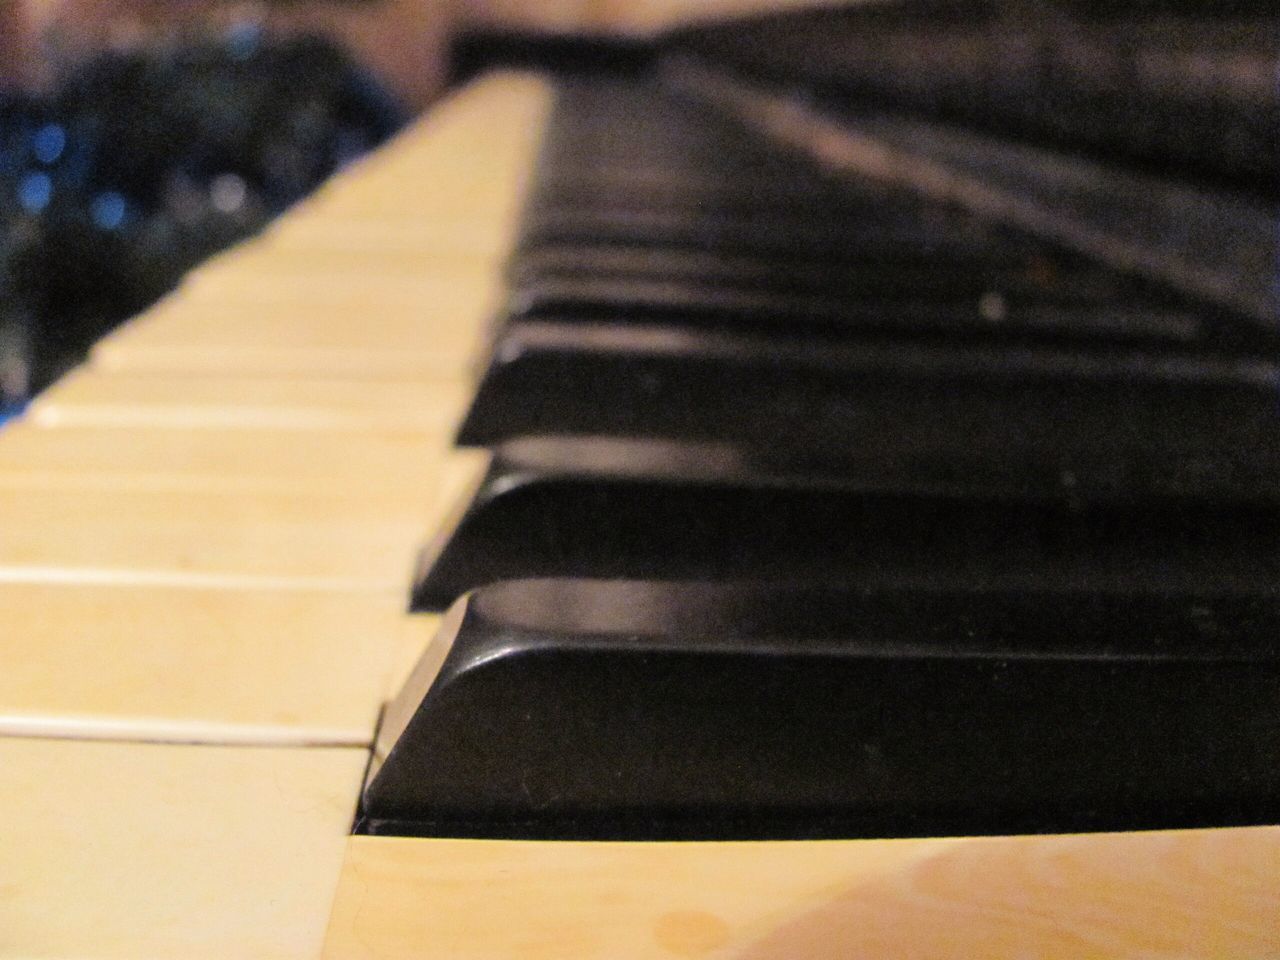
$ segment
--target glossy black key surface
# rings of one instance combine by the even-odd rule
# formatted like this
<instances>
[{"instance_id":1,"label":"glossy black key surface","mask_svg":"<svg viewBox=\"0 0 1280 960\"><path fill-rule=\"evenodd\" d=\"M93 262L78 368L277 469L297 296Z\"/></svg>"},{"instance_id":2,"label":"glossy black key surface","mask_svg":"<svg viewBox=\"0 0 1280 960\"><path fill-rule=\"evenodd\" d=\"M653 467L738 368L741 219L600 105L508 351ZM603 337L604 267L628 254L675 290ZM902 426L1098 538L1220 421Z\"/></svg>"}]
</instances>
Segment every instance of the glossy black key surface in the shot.
<instances>
[{"instance_id":1,"label":"glossy black key surface","mask_svg":"<svg viewBox=\"0 0 1280 960\"><path fill-rule=\"evenodd\" d=\"M1280 811L1280 607L1273 587L1258 593L1146 590L892 590L768 589L746 585L542 580L506 583L478 591L454 606L409 682L385 714L362 804L360 828L367 833L448 836L635 839L909 836L1153 828L1274 822Z\"/></svg>"},{"instance_id":2,"label":"glossy black key surface","mask_svg":"<svg viewBox=\"0 0 1280 960\"><path fill-rule=\"evenodd\" d=\"M798 99L819 98L828 103L893 105L903 114L942 116L952 125L1011 134L1055 144L1070 152L1142 160L1174 178L1225 178L1239 188L1277 194L1276 159L1280 154L1280 124L1276 123L1275 65L1280 55L1280 18L1271 0L1238 0L1230 4L1170 2L1112 4L1070 3L1057 8L1053 17L1032 15L1019 3L935 4L927 11L897 3L898 22L881 7L850 4L741 21L731 29L707 29L684 38L687 49L749 76L778 80Z\"/></svg>"},{"instance_id":3,"label":"glossy black key surface","mask_svg":"<svg viewBox=\"0 0 1280 960\"><path fill-rule=\"evenodd\" d=\"M1112 343L1190 343L1205 335L1202 319L1186 309L1152 304L1061 304L1022 300L993 288L967 297L958 290L941 303L918 298L874 299L831 285L813 290L765 291L737 289L729 285L655 278L559 277L513 285L507 305L507 319L597 320L606 316L613 322L649 321L738 330L760 329L793 334L822 333L850 336L882 333L980 338L1014 343L1021 339L1101 341Z\"/></svg>"},{"instance_id":4,"label":"glossy black key surface","mask_svg":"<svg viewBox=\"0 0 1280 960\"><path fill-rule=\"evenodd\" d=\"M854 244L867 249L870 254L878 250L908 247L915 249L936 249L944 253L956 243L909 220L866 224L861 244L855 232L856 220L815 221L801 217L776 217L659 211L567 210L556 209L525 220L516 246L519 251L539 249L560 244L590 242L601 244L628 245L643 243L701 250L734 252L766 256L797 254L820 257L829 251ZM992 254L1000 253L997 241L988 241Z\"/></svg>"},{"instance_id":5,"label":"glossy black key surface","mask_svg":"<svg viewBox=\"0 0 1280 960\"><path fill-rule=\"evenodd\" d=\"M1153 828L1276 822L1280 803L1280 356L1275 338L1205 293L1179 295L1133 275L1143 264L1064 253L1051 224L1029 237L947 202L825 169L651 83L571 85L553 114L509 274L510 298L460 441L493 447L492 464L474 497L423 552L413 608L451 610L413 678L385 714L362 804L359 829L370 834L552 838L683 839L875 836Z\"/></svg>"},{"instance_id":6,"label":"glossy black key surface","mask_svg":"<svg viewBox=\"0 0 1280 960\"><path fill-rule=\"evenodd\" d=\"M618 162L603 165L596 162L580 165L558 164L552 169L543 169L541 177L533 186L525 210L530 213L560 209L641 209L651 211L692 211L759 212L769 215L804 212L829 215L833 209L847 208L865 196L850 189L848 185L813 176L755 177L747 181L709 175L706 169L675 170ZM869 200L861 199L864 209Z\"/></svg>"},{"instance_id":7,"label":"glossy black key surface","mask_svg":"<svg viewBox=\"0 0 1280 960\"><path fill-rule=\"evenodd\" d=\"M952 328L985 336L1109 337L1120 341L1203 340L1211 348L1253 340L1235 318L1198 316L1113 271L1086 269L1058 278L1025 270L1022 283L1006 284L1018 263L1045 265L1061 259L1046 242L1000 229L990 219L869 177L840 176L726 122L715 109L679 101L655 88L566 89L545 146L512 275L516 281L513 302L520 316L567 319L579 316L733 326L768 323L862 328L899 325L906 331ZM648 251L711 265L711 273L636 271L637 258L620 274L616 252ZM756 271L744 290L715 261L781 261L770 271ZM585 250L600 253L548 272L548 259ZM789 265L810 277L807 284L787 276ZM911 282L930 266L938 272L923 283ZM883 277L867 290L869 270ZM851 267L852 283L839 279ZM813 285L814 266L824 278Z\"/></svg>"},{"instance_id":8,"label":"glossy black key surface","mask_svg":"<svg viewBox=\"0 0 1280 960\"><path fill-rule=\"evenodd\" d=\"M623 442L598 438L530 438L500 446L472 503L424 552L412 600L416 609L443 609L467 590L502 580L538 577L733 579L798 583L942 584L972 588L1071 586L1258 589L1280 581L1280 469L1252 478L1251 499L1233 504L1221 494L1227 472L1192 463L1189 473L1160 475L1153 459L1103 457L1071 476L1019 456L969 455L881 446L836 457L829 451L787 449L783 439L771 450L753 452L725 443Z\"/></svg>"},{"instance_id":9,"label":"glossy black key surface","mask_svg":"<svg viewBox=\"0 0 1280 960\"><path fill-rule=\"evenodd\" d=\"M573 279L604 281L690 282L745 290L798 295L837 294L847 297L886 297L892 302L912 298L938 303L977 298L993 292L1014 302L1099 303L1133 294L1133 287L1115 275L1035 248L1024 250L1018 256L994 263L976 256L951 261L904 248L899 258L860 259L846 251L834 250L823 258L773 257L709 253L652 245L618 246L584 243L528 252L512 260L507 273L517 291L532 283Z\"/></svg>"},{"instance_id":10,"label":"glossy black key surface","mask_svg":"<svg viewBox=\"0 0 1280 960\"><path fill-rule=\"evenodd\" d=\"M1070 472L1076 460L1110 451L1130 458L1143 451L1183 451L1185 461L1260 458L1264 465L1275 462L1280 414L1280 369L1262 360L1203 357L1191 352L1154 353L925 344L886 339L850 343L819 338L732 334L693 327L577 322L512 322L497 335L493 356L458 436L463 444L486 446L515 437L540 434L588 434L675 439L721 439L769 448L783 438L797 446L844 455L862 448L946 446L975 454L1019 450L1043 460L1047 450L1062 451L1052 462Z\"/></svg>"},{"instance_id":11,"label":"glossy black key surface","mask_svg":"<svg viewBox=\"0 0 1280 960\"><path fill-rule=\"evenodd\" d=\"M630 212L624 211L559 209L525 220L517 242L517 254L562 246L589 243L608 246L647 245L762 257L797 256L820 260L832 255L870 259L895 259L912 253L917 259L929 255L951 259L978 256L991 260L1015 256L1016 245L994 233L951 234L908 217L858 222L858 218L827 220L781 216L753 216L677 211Z\"/></svg>"}]
</instances>

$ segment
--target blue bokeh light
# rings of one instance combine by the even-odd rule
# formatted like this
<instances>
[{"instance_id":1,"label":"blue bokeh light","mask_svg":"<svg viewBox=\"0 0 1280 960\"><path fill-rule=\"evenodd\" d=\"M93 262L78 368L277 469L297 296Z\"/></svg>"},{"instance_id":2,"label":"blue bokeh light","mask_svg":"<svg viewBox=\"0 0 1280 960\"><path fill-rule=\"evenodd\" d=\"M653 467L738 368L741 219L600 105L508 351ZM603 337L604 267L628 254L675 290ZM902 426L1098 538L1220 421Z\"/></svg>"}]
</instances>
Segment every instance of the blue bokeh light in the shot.
<instances>
[{"instance_id":1,"label":"blue bokeh light","mask_svg":"<svg viewBox=\"0 0 1280 960\"><path fill-rule=\"evenodd\" d=\"M126 199L119 193L114 191L107 191L96 196L93 200L90 207L90 216L94 225L103 230L112 231L118 229L123 225L128 211Z\"/></svg>"},{"instance_id":2,"label":"blue bokeh light","mask_svg":"<svg viewBox=\"0 0 1280 960\"><path fill-rule=\"evenodd\" d=\"M260 25L250 19L233 23L226 33L226 47L231 56L237 60L247 60L257 52L262 40L262 31Z\"/></svg>"},{"instance_id":3,"label":"blue bokeh light","mask_svg":"<svg viewBox=\"0 0 1280 960\"><path fill-rule=\"evenodd\" d=\"M17 200L22 209L28 213L39 213L47 207L52 198L53 192L53 183L48 174L41 172L30 172L22 177L17 186Z\"/></svg>"},{"instance_id":4,"label":"blue bokeh light","mask_svg":"<svg viewBox=\"0 0 1280 960\"><path fill-rule=\"evenodd\" d=\"M32 151L39 162L47 165L55 163L62 155L66 147L67 139L65 128L57 123L49 123L37 130L32 137Z\"/></svg>"}]
</instances>

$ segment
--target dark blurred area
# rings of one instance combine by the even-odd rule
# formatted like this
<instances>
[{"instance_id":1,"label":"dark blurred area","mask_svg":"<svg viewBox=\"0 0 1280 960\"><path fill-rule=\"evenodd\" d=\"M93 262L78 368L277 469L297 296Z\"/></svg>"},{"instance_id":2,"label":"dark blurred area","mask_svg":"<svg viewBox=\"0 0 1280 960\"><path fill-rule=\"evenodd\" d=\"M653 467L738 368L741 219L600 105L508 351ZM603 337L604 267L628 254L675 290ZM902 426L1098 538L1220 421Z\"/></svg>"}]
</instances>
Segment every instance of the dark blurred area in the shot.
<instances>
[{"instance_id":1,"label":"dark blurred area","mask_svg":"<svg viewBox=\"0 0 1280 960\"><path fill-rule=\"evenodd\" d=\"M403 108L367 73L327 40L303 36L271 38L250 22L213 35L123 52L107 52L65 67L41 94L0 91L0 399L10 408L79 359L94 340L168 291L193 264L258 229L337 170L390 136L406 118Z\"/></svg>"},{"instance_id":2,"label":"dark blurred area","mask_svg":"<svg viewBox=\"0 0 1280 960\"><path fill-rule=\"evenodd\" d=\"M22 399L76 361L96 338L170 289L192 264L259 228L341 166L387 138L408 115L386 88L329 42L292 32L268 33L252 18L215 31L93 58L69 57L39 95L0 90L0 403ZM680 30L660 39L565 35L532 39L527 32L495 30L454 38L452 63L455 82L496 63L539 66L565 72L643 72L672 54L691 56L839 113L888 112L1130 168L1273 208L1280 192L1280 98L1277 94L1280 29L1275 0L1206 3L1189 0L902 0L898 2L831 4ZM399 4L365 40L362 58L396 32L408 37L399 87L416 109L425 102L405 76L434 91L429 56L416 57L438 33L430 5Z\"/></svg>"},{"instance_id":3,"label":"dark blurred area","mask_svg":"<svg viewBox=\"0 0 1280 960\"><path fill-rule=\"evenodd\" d=\"M967 0L905 0L901 2L836 7L799 16L788 14L760 17L730 32L704 28L688 31L677 40L684 48L770 81L789 84L830 105L871 104L1083 154L1143 165L1158 174L1198 181L1208 180L1273 199L1280 195L1280 79L1280 9L1274 0Z\"/></svg>"}]
</instances>

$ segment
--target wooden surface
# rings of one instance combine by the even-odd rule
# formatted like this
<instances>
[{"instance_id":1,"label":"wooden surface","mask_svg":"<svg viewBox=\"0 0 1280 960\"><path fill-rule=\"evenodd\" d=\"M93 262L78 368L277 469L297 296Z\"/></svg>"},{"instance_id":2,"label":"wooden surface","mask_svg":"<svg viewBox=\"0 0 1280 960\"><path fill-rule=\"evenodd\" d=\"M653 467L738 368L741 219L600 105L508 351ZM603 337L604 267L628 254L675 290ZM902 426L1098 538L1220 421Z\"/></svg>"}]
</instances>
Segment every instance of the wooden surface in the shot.
<instances>
[{"instance_id":1,"label":"wooden surface","mask_svg":"<svg viewBox=\"0 0 1280 960\"><path fill-rule=\"evenodd\" d=\"M885 958L1020 960L1024 958L1267 958L1280 956L1280 830L1244 830L1053 837L743 844L571 844L355 838L350 842L325 948L327 960L489 960L500 957L527 960L881 960Z\"/></svg>"}]
</instances>

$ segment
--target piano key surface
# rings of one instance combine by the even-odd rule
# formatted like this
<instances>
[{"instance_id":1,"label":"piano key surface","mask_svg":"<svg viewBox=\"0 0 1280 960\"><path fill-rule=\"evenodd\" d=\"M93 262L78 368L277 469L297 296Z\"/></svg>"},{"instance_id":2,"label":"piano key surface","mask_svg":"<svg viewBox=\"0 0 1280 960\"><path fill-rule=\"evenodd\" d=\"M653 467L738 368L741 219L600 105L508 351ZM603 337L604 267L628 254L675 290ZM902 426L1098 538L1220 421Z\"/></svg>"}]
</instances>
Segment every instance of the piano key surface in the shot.
<instances>
[{"instance_id":1,"label":"piano key surface","mask_svg":"<svg viewBox=\"0 0 1280 960\"><path fill-rule=\"evenodd\" d=\"M0 906L21 952L73 956L317 956L323 915L333 908L325 956L444 956L666 957L727 954L824 957L901 945L992 956L1025 954L1027 936L1059 956L1185 954L1208 941L1235 955L1264 953L1280 941L1275 919L1275 829L1085 837L782 844L554 844L350 837L340 872L334 838L349 831L365 750L172 746L3 739L6 822L29 823L45 840L24 838L19 852L60 870L39 872ZM494 77L467 90L431 120L282 220L269 237L300 258L308 251L421 251L425 260L460 252L470 278L480 262L500 268L546 102L538 83ZM292 343L306 347L306 314L266 322L264 337L281 345L258 354L251 375L286 379L353 378L430 381L436 367L400 367L386 359L341 369L331 359L357 331L348 325L309 361L280 362ZM261 512L307 522L344 515L340 495L314 494L295 507L256 492L245 498L168 491L150 502L167 519L179 505L229 542L257 526ZM222 348L209 320L225 286L222 277L193 314L201 345L181 356L183 331L157 370L197 384L213 371L201 354L222 349L229 365L254 350L252 324L231 322ZM120 501L91 490L47 500L33 519L62 517L53 530L117 509ZM437 625L432 618L408 619L412 626L393 643L393 687ZM150 538L139 504L116 522L90 520L85 537ZM295 542L296 555L262 562L277 579L328 554L328 547L305 538ZM245 283L284 303L297 268L270 266ZM442 455L423 485L456 490L475 465ZM55 782L51 769L70 772L67 807L49 807L34 785ZM341 766L333 792L304 785L295 767ZM131 556L139 547L80 548L48 552L59 562L87 554ZM396 543L410 550L430 526L396 521ZM71 565L59 584L79 590L102 572ZM368 584L350 592L361 601L404 594ZM496 165L457 162L477 150L507 157ZM138 798L158 786L165 805L159 813ZM326 428L339 458L350 430ZM180 591L172 573L144 591ZM156 458L142 474L170 485ZM224 423L192 432L213 438L233 429ZM380 530L374 506L351 511ZM132 434L138 427L103 424L92 429ZM201 823L200 846L192 846L190 822ZM137 670L157 662L139 650ZM454 229L478 210L475 228ZM91 428L43 427L72 435ZM405 179L423 186L406 197ZM258 425L263 440L280 428ZM256 725L254 707L239 719Z\"/></svg>"},{"instance_id":2,"label":"piano key surface","mask_svg":"<svg viewBox=\"0 0 1280 960\"><path fill-rule=\"evenodd\" d=\"M367 756L363 749L308 749L173 745L0 738L0 820L6 825L0 860L4 896L0 897L0 953L13 957L185 960L280 960L318 956L343 856L355 796Z\"/></svg>"},{"instance_id":3,"label":"piano key surface","mask_svg":"<svg viewBox=\"0 0 1280 960\"><path fill-rule=\"evenodd\" d=\"M406 509L349 494L252 493L248 494L195 493L157 490L50 489L5 491L0 498L0 582L60 582L83 579L97 582L205 585L218 588L266 586L298 590L395 590L405 585L412 551L404 529L431 516L430 491L424 491L422 507Z\"/></svg>"},{"instance_id":4,"label":"piano key surface","mask_svg":"<svg viewBox=\"0 0 1280 960\"><path fill-rule=\"evenodd\" d=\"M693 310L715 310L718 298L748 275L742 265L766 260L749 254L753 245L790 254L811 271L823 256L823 222L815 233L801 238L800 218L763 223L758 233L733 217L714 222L724 198L702 188L708 167L719 172L711 179L743 181L748 195L756 183L765 184L778 168L765 158L749 157L745 163L724 141L722 158L677 123L673 137L646 112L652 99L639 106L639 131L633 138L626 126L634 114L616 104L594 115L594 126L566 139L564 131L582 105L577 87L568 94L569 119L554 115L541 182L534 185L531 217L509 274L524 287L511 307L507 326L499 333L490 374L480 391L493 387L494 370L526 368L512 377L506 403L488 407L487 433L477 428L476 405L462 435L471 442L511 441L512 447L550 442L550 438L526 439L521 435L554 432L611 434L608 443L621 445L643 437L629 453L612 452L610 481L636 481L639 489L650 478L645 453L666 443L686 452L665 462L663 475L682 496L699 483L707 483L707 499L667 526L640 508L626 514L636 522L621 525L601 487L586 483L570 491L571 479L592 472L598 464L590 445L600 438L585 436L564 440L560 479L567 481L564 499L538 499L544 475L536 457L512 457L511 470L492 473L492 490L482 487L473 509L488 508L508 497L518 500L528 487L534 506L504 544L499 537L477 553L499 566L511 560L512 554L547 544L546 557L564 564L568 543L584 548L582 569L613 576L621 574L620 558L648 537L654 540L643 574L659 577L672 575L671 559L679 551L663 551L662 532L681 536L703 524L727 489L723 485L736 464L764 488L778 479L751 456L742 457L742 446L782 469L786 456L769 457L779 445L809 452L808 468L830 450L821 443L828 435L803 419L815 406L813 389L784 393L797 372L787 366L798 346L781 335L757 341L756 365L716 393L706 386L749 351L732 326L745 301L724 300L722 340L709 335ZM886 323L881 342L830 339L813 348L812 369L837 364L843 348L858 360L837 376L862 388L883 376L897 384L892 401L870 405L877 412L868 421L886 428L883 435L862 434L837 456L847 469L861 451L869 463L888 456L891 462L906 449L936 453L952 443L952 449L921 482L989 487L994 480L988 475L965 476L966 467L990 467L993 455L1027 468L1026 455L1037 450L1058 468L1043 471L1040 493L1070 501L1069 514L1100 499L1137 503L1150 496L1183 495L1189 504L1199 496L1206 515L1179 532L1159 519L1129 520L1147 536L1169 534L1169 543L1150 546L1151 584L1167 589L1168 548L1193 542L1204 547L1202 533L1213 527L1224 534L1224 557L1232 557L1250 530L1263 531L1259 544L1273 544L1274 496L1244 476L1260 464L1274 465L1268 438L1275 425L1275 379L1269 343L1212 313L1157 301L1144 321L1133 322L1132 304L1147 295L1123 284L1102 284L1054 323L1039 330L1060 342L1075 341L1069 351L1031 350L1015 312L992 311L989 352L957 350L955 330L938 327L937 342L947 347L948 357L891 341L904 332ZM410 841L376 837L352 843L379 860L379 870L398 857L405 870L392 882L389 869L368 899L352 889L351 898L362 910L379 911L371 901L384 891L389 905L378 917L388 933L374 942L391 957L425 942L395 887L420 869L436 878L443 865L432 856L456 856L457 848L436 846L437 841ZM842 955L848 932L814 928L808 938L802 926L784 926L785 934L773 943L779 955ZM979 233L952 247L945 242L927 245L928 258L954 259L983 270L983 258L996 262L1027 241L1004 247ZM650 257L654 252L674 260L690 254L698 265L690 270L695 281L706 268L714 277L700 286L672 287L621 256ZM625 944L611 938L612 927L582 947L584 955L658 956L665 945L647 930L633 933ZM1264 595L1275 592L1270 560L1257 564L1246 550L1239 569L1227 570L1207 557L1207 568L1191 575L1184 588L1203 582L1205 572L1221 573L1233 587L1241 586L1239 574L1252 570ZM1221 508L1211 500L1223 495L1258 498L1260 525L1222 523ZM1120 529L1108 521L1101 525L1096 559L1113 562L1121 579L1134 574L1133 560L1143 561L1142 547L1132 557L1107 545L1107 538ZM559 954L572 955L578 943L573 936L591 922L574 910L573 919L552 929L536 928ZM972 954L1000 956L1003 948L998 932L988 926L976 928L970 941L959 930L955 941ZM717 936L688 955L752 955L749 935L739 942L727 937L722 925ZM989 528L993 546L1009 532L995 514L982 520L969 508L976 525L959 531L938 521L939 547L950 530L962 541L980 527ZM1058 839L1098 851L1108 850L1110 836L1009 840L1021 850L1049 849ZM1240 909L1265 912L1276 887L1253 874ZM729 524L706 553L727 564L741 559L742 534L729 535ZM492 939L468 930L464 939L500 954L520 950L502 929ZM349 908L340 897L330 941L360 955L347 926L338 926ZM776 517L761 501L741 510L742 523L765 529ZM882 248L867 256L860 268L873 265L891 274L903 261L897 252L888 258ZM760 420L759 411L780 392L777 408L800 411L794 421ZM891 537L867 545L870 566L898 550ZM1250 912L1260 943L1271 944L1277 933L1261 912ZM558 269L578 279L547 292L536 287L537 277L555 276ZM921 932L906 910L893 927L902 942ZM761 552L746 559L737 574L758 576L768 565ZM1189 849L1201 834L1145 834L1134 838L1174 837L1174 848ZM636 493L636 503L649 507L663 503L656 484ZM1015 576L1035 574L1038 562L1022 557L1006 565ZM529 845L491 843L487 848L522 857L532 849ZM932 514L906 511L884 527L889 532L910 515L927 527ZM1100 955L1124 955L1131 947L1121 939L1105 949L1091 942ZM852 401L830 420L857 422L858 401ZM1243 473L1222 461L1206 465L1215 448L1238 460ZM601 678L578 685L581 691L596 691L616 675L605 669ZM688 363L683 380L661 364L679 356ZM484 577L440 590L441 601L481 581ZM660 216L631 216L655 196ZM1024 497L1038 483L1026 474L1013 484ZM574 802L553 789L530 802ZM445 763L419 785L443 786ZM967 904L985 904L984 890L967 887ZM1118 909L1118 900L1087 903L1085 911ZM618 894L618 899L652 897L652 888L640 881L643 891ZM1051 535L1052 525L1033 521L1034 539ZM573 188L583 180L591 187L583 207ZM1253 441L1237 443L1236 429L1252 430L1258 428ZM590 265L595 257L607 265L604 278L596 278ZM779 308L779 322L805 323L804 310L790 318ZM587 641L577 636L561 650L569 656ZM804 531L810 542L821 539L821 521ZM665 326L645 328L641 320L660 314ZM695 189L672 188L693 171ZM924 234L918 231L897 249L907 252ZM938 284L934 296L962 273L957 269ZM900 482L912 473L911 455L904 457ZM1239 838L1243 832L1217 831L1204 836ZM662 286L645 288L635 285L637 275ZM1182 506L1171 506L1171 516L1189 520ZM899 447L902 436L889 436L906 425L909 441ZM1137 924L1125 932L1141 939L1145 925ZM726 431L738 442L749 438L758 443L724 444ZM646 360L627 367L628 350ZM514 634L503 633L505 652L511 652ZM1113 313L1117 323L1099 322L1099 314ZM919 419L903 412L919 401ZM497 803L511 802L518 792L512 788ZM973 414L988 401L990 417ZM997 469L996 486L1012 478ZM626 631L626 643L639 643L635 631ZM485 670L501 659L480 657ZM477 715L471 733L483 726L485 715ZM1160 907L1171 915L1179 908L1165 901ZM611 755L605 747L597 755L606 765ZM659 747L652 752L659 766L665 754ZM688 452L697 444L672 441L703 441L700 452ZM1264 705L1257 717L1263 724L1270 715ZM434 659L429 653L419 668L426 671ZM837 523L829 526L838 536L848 531ZM1055 622L1075 622L1075 615L1059 616ZM946 236L946 220L932 224ZM558 702L580 703L581 693ZM1233 494L1226 489L1241 480L1244 485ZM871 471L884 480L885 464ZM968 375L973 394L966 396L964 381ZM553 502L565 507L563 514L548 508ZM1087 489L1071 490L1082 476ZM859 291L852 285L842 293L856 297ZM456 706L460 690L445 698ZM512 937L523 937L529 927L521 926ZM1240 388L1239 403L1226 398ZM720 471L726 451L731 466ZM600 746L578 742L588 752ZM936 935L953 932L945 923ZM634 918L612 916L623 925ZM1180 943L1169 950L1175 956L1184 946ZM859 395L865 416L867 395ZM1262 653L1264 662L1272 664L1272 654ZM909 289L910 273L899 289ZM1084 410L1083 424L1072 422ZM1166 463L1160 448L1174 459ZM642 710L635 725L646 722ZM1181 459L1182 466L1164 470ZM442 632L452 630L447 618ZM891 882L903 883L900 872ZM598 516L590 508L603 505Z\"/></svg>"},{"instance_id":5,"label":"piano key surface","mask_svg":"<svg viewBox=\"0 0 1280 960\"><path fill-rule=\"evenodd\" d=\"M442 609L468 590L503 580L547 576L759 581L809 583L1091 587L1098 589L1269 589L1280 572L1274 479L1196 482L1197 470L1158 472L1163 464L1146 457L1147 476L1115 453L1076 463L1064 456L1046 469L1023 456L997 462L976 444L964 456L945 451L931 458L918 448L880 447L834 454L829 450L780 443L765 454L731 443L543 437L500 444L470 504L424 550L414 597L418 609Z\"/></svg>"},{"instance_id":6,"label":"piano key surface","mask_svg":"<svg viewBox=\"0 0 1280 960\"><path fill-rule=\"evenodd\" d=\"M411 509L424 503L423 479L438 469L447 456L417 433L376 433L176 426L121 428L117 426L47 427L25 420L8 426L0 446L0 488L141 488L196 492L297 492L362 493L383 503L400 503Z\"/></svg>"},{"instance_id":7,"label":"piano key surface","mask_svg":"<svg viewBox=\"0 0 1280 960\"><path fill-rule=\"evenodd\" d=\"M340 298L307 310L303 321L264 308L247 312L223 304L200 308L178 307L171 324L157 315L140 318L118 329L93 348L94 367L107 372L314 378L367 381L376 379L415 381L455 379L464 370L479 335L480 319L488 316L489 308L451 307L442 314L449 317L476 315L475 326L423 325L423 315L429 311L421 303L400 307L380 306L377 323L372 323L364 301L344 306ZM242 323L236 324L236 313L246 316Z\"/></svg>"},{"instance_id":8,"label":"piano key surface","mask_svg":"<svg viewBox=\"0 0 1280 960\"><path fill-rule=\"evenodd\" d=\"M915 956L959 960L978 956L999 960L1042 956L1121 960L1137 955L1172 960L1192 955L1270 956L1280 941L1280 893L1273 880L1280 867L1280 830L1248 829L1006 838L745 843L586 843L352 838L326 938L325 960L488 960L495 957L559 960L655 960L729 957L774 960Z\"/></svg>"},{"instance_id":9,"label":"piano key surface","mask_svg":"<svg viewBox=\"0 0 1280 960\"><path fill-rule=\"evenodd\" d=\"M399 594L337 593L80 583L0 583L0 620L9 625L0 637L0 653L7 667L0 676L0 736L279 746L369 746L394 665L410 641Z\"/></svg>"},{"instance_id":10,"label":"piano key surface","mask_svg":"<svg viewBox=\"0 0 1280 960\"><path fill-rule=\"evenodd\" d=\"M93 426L201 428L231 428L341 432L417 434L425 439L447 437L469 392L465 384L452 380L372 380L235 376L192 376L188 374L121 375L82 368L63 377L32 402L29 416L34 422L47 426Z\"/></svg>"},{"instance_id":11,"label":"piano key surface","mask_svg":"<svg viewBox=\"0 0 1280 960\"><path fill-rule=\"evenodd\" d=\"M136 323L177 347L151 380L138 370L82 371L70 379L112 384L77 396L98 410L94 426L51 425L34 414L0 431L0 563L7 669L0 683L0 819L13 828L0 846L0 955L28 957L317 958L380 705L428 639L402 611L410 560L436 488L460 468L445 446L451 416L440 398L457 397L468 348L499 267L485 280L470 253L426 281L409 282L342 327L343 284L319 277L309 298L302 253L289 253L292 265L236 263L245 285L220 275L187 304L180 292ZM496 173L523 177L540 120L541 82L507 76L478 83L397 144L403 167L379 188L362 169L363 190L393 195L408 172L435 179L463 173L456 152L466 140L487 140L490 162L471 182L494 195L473 205L472 228L495 251L503 246L503 211L519 206L519 184ZM270 239L336 266L349 239L354 263L381 254L426 262L449 242L448 231L350 229L321 217L328 230L275 228ZM218 311L225 311L223 357L256 347L251 307L256 301L266 362L251 369L210 367L200 352L218 348ZM393 352L409 358L426 342L410 321L436 310L434 362L382 362ZM374 349L354 366L334 361L363 329ZM341 199L341 177L329 189L333 202L358 218L365 201ZM309 342L319 347L310 361L274 363Z\"/></svg>"},{"instance_id":12,"label":"piano key surface","mask_svg":"<svg viewBox=\"0 0 1280 960\"><path fill-rule=\"evenodd\" d=\"M1161 580L1006 582L924 568L906 584L870 572L826 582L818 571L761 583L774 569L758 560L754 579L707 575L692 582L648 581L613 579L510 579L474 590L452 606L416 671L384 713L364 794L358 832L380 835L512 837L534 839L786 839L1056 832L1271 823L1280 814L1271 759L1280 743L1280 721L1273 707L1280 684L1280 605L1273 579L1256 586ZM866 542L828 521L832 537L853 539L874 566L898 548ZM1038 561L1018 557L1007 565L1035 567ZM720 542L744 549L730 531Z\"/></svg>"}]
</instances>

